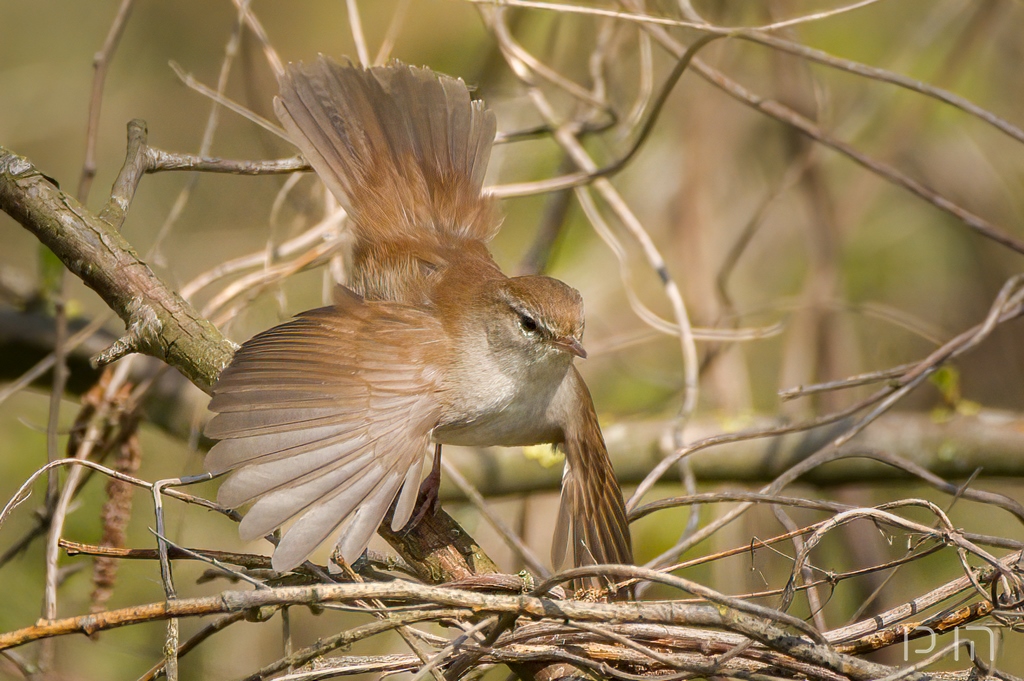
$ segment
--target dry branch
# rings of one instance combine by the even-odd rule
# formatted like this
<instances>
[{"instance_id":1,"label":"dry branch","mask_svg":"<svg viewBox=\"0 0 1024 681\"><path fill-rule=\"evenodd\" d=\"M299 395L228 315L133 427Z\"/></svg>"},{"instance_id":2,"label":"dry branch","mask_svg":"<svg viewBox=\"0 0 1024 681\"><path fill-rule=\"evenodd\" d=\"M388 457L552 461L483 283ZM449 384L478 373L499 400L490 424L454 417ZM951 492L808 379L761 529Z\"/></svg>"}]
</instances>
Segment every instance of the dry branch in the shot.
<instances>
[{"instance_id":1,"label":"dry branch","mask_svg":"<svg viewBox=\"0 0 1024 681\"><path fill-rule=\"evenodd\" d=\"M528 596L506 596L481 594L440 587L391 582L385 583L342 584L257 590L248 592L228 591L214 596L155 603L49 622L0 635L0 651L36 640L74 633L92 634L98 631L149 621L246 611L255 612L268 607L344 603L371 599L394 600L402 603L465 609L464 614L490 613L585 622L610 622L697 626L741 633L806 663L822 666L855 679L869 679L892 672L890 668L836 653L827 647L787 633L776 626L723 606L683 605L671 602L593 603L578 601L558 601ZM924 678L911 674L910 679Z\"/></svg>"},{"instance_id":2,"label":"dry branch","mask_svg":"<svg viewBox=\"0 0 1024 681\"><path fill-rule=\"evenodd\" d=\"M93 215L75 199L62 191L26 159L0 147L0 209L9 214L58 256L68 269L96 292L125 323L128 333L107 350L112 359L133 352L141 352L161 359L177 369L203 390L208 391L233 354L233 346L214 326L204 319L185 301L168 288L139 257L127 241L108 223Z\"/></svg>"}]
</instances>

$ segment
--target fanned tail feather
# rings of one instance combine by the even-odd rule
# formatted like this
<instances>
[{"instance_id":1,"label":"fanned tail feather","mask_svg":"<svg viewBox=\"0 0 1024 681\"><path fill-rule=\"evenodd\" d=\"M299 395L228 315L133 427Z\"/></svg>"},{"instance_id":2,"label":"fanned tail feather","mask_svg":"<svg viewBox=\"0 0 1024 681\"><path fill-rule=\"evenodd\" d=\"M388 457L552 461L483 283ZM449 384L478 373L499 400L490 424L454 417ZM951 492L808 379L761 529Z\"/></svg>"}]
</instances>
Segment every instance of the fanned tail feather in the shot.
<instances>
[{"instance_id":1,"label":"fanned tail feather","mask_svg":"<svg viewBox=\"0 0 1024 681\"><path fill-rule=\"evenodd\" d=\"M370 244L428 238L489 240L498 227L492 200L481 195L483 179L496 130L495 116L478 101L472 101L464 81L399 63L366 69L348 64L340 64L322 56L315 63L290 65L280 80L280 94L275 100L275 111L293 141L354 220L357 237Z\"/></svg>"}]
</instances>

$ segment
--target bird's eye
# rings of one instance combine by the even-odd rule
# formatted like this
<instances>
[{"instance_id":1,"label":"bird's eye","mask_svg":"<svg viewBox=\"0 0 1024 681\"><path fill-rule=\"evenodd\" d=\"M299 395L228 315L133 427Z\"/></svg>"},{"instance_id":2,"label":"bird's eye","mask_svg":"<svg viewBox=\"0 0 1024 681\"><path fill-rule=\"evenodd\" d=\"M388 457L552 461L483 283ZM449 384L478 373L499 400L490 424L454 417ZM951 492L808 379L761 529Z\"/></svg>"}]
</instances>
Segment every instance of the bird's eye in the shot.
<instances>
[{"instance_id":1,"label":"bird's eye","mask_svg":"<svg viewBox=\"0 0 1024 681\"><path fill-rule=\"evenodd\" d=\"M531 333L536 331L538 327L537 322L531 317L529 315L520 313L519 320L521 326L524 331Z\"/></svg>"}]
</instances>

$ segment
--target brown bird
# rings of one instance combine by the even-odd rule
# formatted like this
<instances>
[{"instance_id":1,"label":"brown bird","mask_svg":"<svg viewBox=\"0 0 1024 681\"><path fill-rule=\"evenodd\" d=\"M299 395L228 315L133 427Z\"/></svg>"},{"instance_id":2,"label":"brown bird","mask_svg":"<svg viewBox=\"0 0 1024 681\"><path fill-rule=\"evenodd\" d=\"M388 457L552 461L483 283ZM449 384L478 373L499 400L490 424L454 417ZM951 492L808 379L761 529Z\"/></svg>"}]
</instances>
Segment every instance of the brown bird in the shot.
<instances>
[{"instance_id":1,"label":"brown bird","mask_svg":"<svg viewBox=\"0 0 1024 681\"><path fill-rule=\"evenodd\" d=\"M351 281L334 306L309 311L244 343L215 386L207 435L218 440L205 461L211 473L233 472L219 489L218 501L230 508L252 503L239 528L244 540L262 536L294 519L273 554L273 568L286 571L300 564L321 543L334 536L347 563L357 559L397 497L392 527L400 530L412 516L429 445L510 446L557 443L566 453L561 503L552 555L557 567L571 543L575 564L632 563L632 549L624 505L588 390L572 360L583 357L584 306L578 291L548 276L505 277L485 247L500 225L494 199L482 193L482 183L496 129L494 114L471 97L463 81L401 64L365 69L321 58L314 63L290 65L282 77L274 108L293 142L348 212L355 238ZM430 480L441 474L436 456Z\"/></svg>"}]
</instances>

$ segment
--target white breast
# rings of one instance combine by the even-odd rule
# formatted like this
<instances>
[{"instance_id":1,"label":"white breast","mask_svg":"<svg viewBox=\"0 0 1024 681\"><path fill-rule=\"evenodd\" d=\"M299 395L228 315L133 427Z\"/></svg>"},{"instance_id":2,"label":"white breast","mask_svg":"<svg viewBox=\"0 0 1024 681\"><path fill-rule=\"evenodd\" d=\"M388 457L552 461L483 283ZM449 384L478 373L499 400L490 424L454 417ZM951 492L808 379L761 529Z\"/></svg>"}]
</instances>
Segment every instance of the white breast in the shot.
<instances>
[{"instance_id":1,"label":"white breast","mask_svg":"<svg viewBox=\"0 0 1024 681\"><path fill-rule=\"evenodd\" d=\"M558 408L570 383L566 380L572 361L562 353L552 354L546 361L524 362L521 357L501 357L490 351L485 343L467 345L480 348L483 352L469 352L455 358L446 382L450 387L445 400L446 406L439 426L434 429L432 437L437 443L470 446L519 446L562 441L561 423L563 410Z\"/></svg>"}]
</instances>

